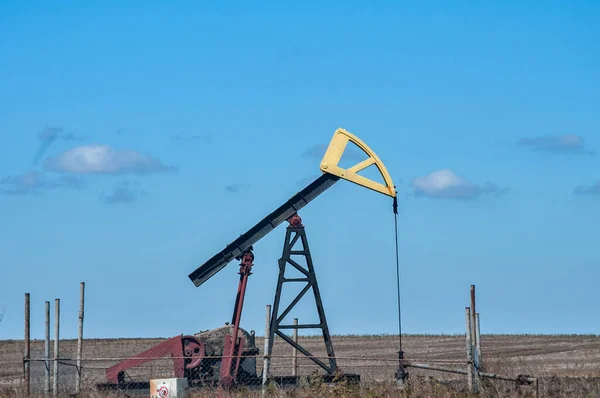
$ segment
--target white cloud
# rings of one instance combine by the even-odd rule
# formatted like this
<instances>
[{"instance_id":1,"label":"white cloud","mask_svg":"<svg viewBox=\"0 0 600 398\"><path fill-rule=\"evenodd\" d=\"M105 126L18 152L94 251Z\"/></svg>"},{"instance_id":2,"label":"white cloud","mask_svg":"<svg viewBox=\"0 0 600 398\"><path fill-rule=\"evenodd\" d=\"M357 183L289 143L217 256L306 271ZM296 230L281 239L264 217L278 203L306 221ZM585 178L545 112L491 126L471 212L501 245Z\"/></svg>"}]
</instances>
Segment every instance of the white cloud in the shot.
<instances>
[{"instance_id":1,"label":"white cloud","mask_svg":"<svg viewBox=\"0 0 600 398\"><path fill-rule=\"evenodd\" d=\"M425 176L418 177L412 182L413 191L416 196L427 197L441 199L470 200L475 199L484 194L499 194L507 191L494 183L488 182L482 185L475 184L462 177L457 175L450 168L433 172Z\"/></svg>"},{"instance_id":2,"label":"white cloud","mask_svg":"<svg viewBox=\"0 0 600 398\"><path fill-rule=\"evenodd\" d=\"M55 157L47 159L44 163L45 169L50 171L63 172L82 174L121 174L125 173L144 174L163 172L173 172L177 171L178 167L164 165L160 160L154 157L130 150L122 151L117 150L107 145L101 145L95 144L75 147Z\"/></svg>"}]
</instances>

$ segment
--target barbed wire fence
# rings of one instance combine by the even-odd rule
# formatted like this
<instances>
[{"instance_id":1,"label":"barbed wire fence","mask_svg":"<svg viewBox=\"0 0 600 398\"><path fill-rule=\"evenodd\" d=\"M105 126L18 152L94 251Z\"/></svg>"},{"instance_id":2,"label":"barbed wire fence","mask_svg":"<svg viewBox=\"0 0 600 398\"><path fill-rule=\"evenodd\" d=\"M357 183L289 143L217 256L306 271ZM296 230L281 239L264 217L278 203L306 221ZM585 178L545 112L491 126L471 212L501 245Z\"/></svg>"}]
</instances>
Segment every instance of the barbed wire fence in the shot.
<instances>
[{"instance_id":1,"label":"barbed wire fence","mask_svg":"<svg viewBox=\"0 0 600 398\"><path fill-rule=\"evenodd\" d=\"M78 366L78 359L66 357L47 362L43 356L43 349L33 349L30 364L29 392L31 396L65 396L87 391L149 391L151 380L177 378L175 361L179 359L185 361L190 357L157 357L145 358L148 362L126 369L121 379L116 383L107 381L107 371L117 364L137 357L111 357L83 358ZM387 387L395 388L399 386L396 376L398 369L398 359L393 357L336 356L339 370L344 373L327 379L327 374L321 370L308 357L295 355L270 355L268 384L278 389L295 388L302 389L321 382L362 388ZM444 377L436 379L436 383L440 383L459 391L469 391L466 376L467 360L437 360L425 358L421 360L407 359L406 366L415 368L411 372L411 379L434 381L428 371L441 369L444 373ZM223 356L205 356L200 367L195 369L196 374L187 374L189 381L188 387L192 390L216 390L220 384L219 379ZM263 365L264 355L245 356L238 370L235 387L259 391L263 388ZM0 387L24 390L24 379L18 369L18 363L8 364L2 360L0 367L12 371L0 373ZM322 360L326 360L328 356L317 356ZM58 372L52 372L58 362ZM46 376L50 367L50 379Z\"/></svg>"},{"instance_id":2,"label":"barbed wire fence","mask_svg":"<svg viewBox=\"0 0 600 398\"><path fill-rule=\"evenodd\" d=\"M331 360L324 347L311 347L312 355L302 354L277 335L270 355L260 354L258 347L266 346L265 339L245 333L246 349L242 354L239 363L235 364L237 356L224 356L224 333L216 341L207 341L202 353L185 352L181 345L186 342L186 337L166 339L120 339L112 346L106 341L89 341L83 356L84 281L80 283L79 333L76 340L60 340L60 299L55 300L54 338L51 345L50 334L50 304L45 302L46 327L45 340L30 340L29 292L25 294L25 345L22 358L0 359L0 388L24 391L26 396L53 396L76 395L84 390L149 390L151 380L179 378L185 379L191 389L215 388L222 384L228 374L235 375L234 385L254 389L264 389L268 384L281 388L302 388L318 382L359 386L365 388L376 386L402 386L404 382L398 375L411 368L411 380L429 378L432 371L444 376L436 380L456 389L478 393L484 385L483 379L497 379L518 385L533 385L539 390L537 378L526 376L509 377L485 372L481 364L481 350L479 324L479 315L475 310L474 284L471 288L471 305L465 308L466 322L466 355L455 359L441 359L433 357L415 358L400 358L375 352L367 354L349 354L347 349L335 354L336 372L332 375L316 365ZM223 363L228 357L233 360L235 370L223 371ZM167 347L168 339L179 345L179 350L166 348L156 351L158 346ZM296 328L289 338L297 342L298 336ZM230 330L231 325L222 330ZM265 364L268 370L265 377Z\"/></svg>"}]
</instances>

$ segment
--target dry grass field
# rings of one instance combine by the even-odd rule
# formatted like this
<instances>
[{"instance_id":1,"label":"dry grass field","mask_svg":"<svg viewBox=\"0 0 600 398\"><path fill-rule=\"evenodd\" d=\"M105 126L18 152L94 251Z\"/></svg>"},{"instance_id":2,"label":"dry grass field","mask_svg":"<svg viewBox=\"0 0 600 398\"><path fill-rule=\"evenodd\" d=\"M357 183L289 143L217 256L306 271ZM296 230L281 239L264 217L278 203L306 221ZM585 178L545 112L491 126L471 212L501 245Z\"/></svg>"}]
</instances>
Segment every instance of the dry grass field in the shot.
<instances>
[{"instance_id":1,"label":"dry grass field","mask_svg":"<svg viewBox=\"0 0 600 398\"><path fill-rule=\"evenodd\" d=\"M555 335L551 336L529 335L482 335L483 366L485 371L514 377L522 373L540 378L540 396L600 397L600 336L576 335ZM396 366L398 336L334 336L333 341L339 365L344 372L360 374L363 383L359 392L348 388L343 390L326 390L338 396L465 396L466 380L464 376L410 368L410 385L402 391L392 388ZM154 345L164 339L92 339L84 341L84 356L82 378L86 388L104 380L104 370L122 358L136 354ZM465 368L464 364L450 364L445 361L466 361L464 336L415 335L402 337L406 359L453 368ZM24 346L21 340L0 341L0 387L6 396L17 396L23 372L22 355ZM66 392L73 391L75 370L68 358L75 357L76 342L72 340L60 341L61 356L67 359L60 367L60 390ZM493 380L484 384L486 396L535 396L535 388L530 386L514 386L511 382ZM291 375L291 347L278 338L273 351L272 375ZM166 360L143 365L127 373L135 380L171 376L172 361ZM38 393L43 389L44 362L34 362L31 369L33 389ZM313 337L301 337L299 342L317 356L324 356L323 340ZM300 355L299 374L308 375L317 368L312 362ZM32 341L32 358L43 358L43 341ZM326 391L313 390L304 396L326 395ZM256 343L262 353L263 339L257 336ZM257 364L259 374L262 367L262 359ZM280 391L274 395L285 393Z\"/></svg>"}]
</instances>

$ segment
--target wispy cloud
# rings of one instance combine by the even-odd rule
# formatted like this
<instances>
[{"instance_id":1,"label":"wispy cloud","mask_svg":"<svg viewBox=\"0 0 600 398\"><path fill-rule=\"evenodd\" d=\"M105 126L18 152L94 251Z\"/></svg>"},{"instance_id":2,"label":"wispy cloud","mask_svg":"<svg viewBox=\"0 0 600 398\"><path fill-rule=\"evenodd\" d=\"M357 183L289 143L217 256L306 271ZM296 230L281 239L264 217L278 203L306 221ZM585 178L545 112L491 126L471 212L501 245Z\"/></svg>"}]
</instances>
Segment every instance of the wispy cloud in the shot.
<instances>
[{"instance_id":1,"label":"wispy cloud","mask_svg":"<svg viewBox=\"0 0 600 398\"><path fill-rule=\"evenodd\" d=\"M225 189L227 192L234 193L238 193L249 188L249 184L239 183L235 183L237 184L231 184L226 186Z\"/></svg>"},{"instance_id":2,"label":"wispy cloud","mask_svg":"<svg viewBox=\"0 0 600 398\"><path fill-rule=\"evenodd\" d=\"M133 180L131 181L124 181L120 182L115 186L111 192L106 193L102 192L100 196L101 200L108 204L129 203L135 202L142 197L147 195L146 191L142 187L139 181Z\"/></svg>"},{"instance_id":3,"label":"wispy cloud","mask_svg":"<svg viewBox=\"0 0 600 398\"><path fill-rule=\"evenodd\" d=\"M185 136L183 135L178 134L171 136L171 140L172 140L176 142L182 142L184 143L196 141L201 141L207 144L211 142L211 136L209 135L189 135Z\"/></svg>"},{"instance_id":4,"label":"wispy cloud","mask_svg":"<svg viewBox=\"0 0 600 398\"><path fill-rule=\"evenodd\" d=\"M41 159L50 146L60 139L66 141L72 141L81 140L85 138L71 133L64 133L64 129L61 127L55 127L47 126L38 133L38 140L41 142L37 152L36 153L33 160L33 164L37 164Z\"/></svg>"},{"instance_id":5,"label":"wispy cloud","mask_svg":"<svg viewBox=\"0 0 600 398\"><path fill-rule=\"evenodd\" d=\"M482 185L476 184L464 178L457 175L450 169L445 169L433 172L425 176L419 177L413 180L412 185L414 195L418 197L426 197L440 199L462 200L467 201L476 199L483 195L498 195L507 192L509 188L502 188L496 184L491 182L487 182Z\"/></svg>"},{"instance_id":6,"label":"wispy cloud","mask_svg":"<svg viewBox=\"0 0 600 398\"><path fill-rule=\"evenodd\" d=\"M38 133L38 137L40 141L45 141L58 139L60 134L65 130L61 127L54 127L46 126L43 130Z\"/></svg>"},{"instance_id":7,"label":"wispy cloud","mask_svg":"<svg viewBox=\"0 0 600 398\"><path fill-rule=\"evenodd\" d=\"M536 151L542 151L556 153L563 153L587 155L595 155L595 151L589 150L585 148L585 142L584 138L578 135L570 134L564 135L549 135L533 137L525 137L520 139L517 143L517 145Z\"/></svg>"},{"instance_id":8,"label":"wispy cloud","mask_svg":"<svg viewBox=\"0 0 600 398\"><path fill-rule=\"evenodd\" d=\"M594 183L590 185L586 186L581 185L575 188L573 193L576 195L596 195L600 196L600 180L599 180Z\"/></svg>"},{"instance_id":9,"label":"wispy cloud","mask_svg":"<svg viewBox=\"0 0 600 398\"><path fill-rule=\"evenodd\" d=\"M33 159L33 164L37 164L41 159L50 146L57 140L58 136L63 130L62 128L58 127L50 127L46 126L38 135L38 139L42 142L41 143Z\"/></svg>"},{"instance_id":10,"label":"wispy cloud","mask_svg":"<svg viewBox=\"0 0 600 398\"><path fill-rule=\"evenodd\" d=\"M79 146L62 153L55 157L49 158L44 161L44 168L49 171L83 174L120 174L131 173L141 175L165 172L177 172L179 167L165 165L158 158L130 150L118 150L106 145L93 144L95 145L89 145Z\"/></svg>"},{"instance_id":11,"label":"wispy cloud","mask_svg":"<svg viewBox=\"0 0 600 398\"><path fill-rule=\"evenodd\" d=\"M44 190L55 189L72 189L76 190L84 188L85 184L82 178L68 176L62 176L56 179L48 179L44 173L36 171L29 171L24 173L8 176L0 179L0 195L21 196L32 195L37 196L41 195Z\"/></svg>"}]
</instances>

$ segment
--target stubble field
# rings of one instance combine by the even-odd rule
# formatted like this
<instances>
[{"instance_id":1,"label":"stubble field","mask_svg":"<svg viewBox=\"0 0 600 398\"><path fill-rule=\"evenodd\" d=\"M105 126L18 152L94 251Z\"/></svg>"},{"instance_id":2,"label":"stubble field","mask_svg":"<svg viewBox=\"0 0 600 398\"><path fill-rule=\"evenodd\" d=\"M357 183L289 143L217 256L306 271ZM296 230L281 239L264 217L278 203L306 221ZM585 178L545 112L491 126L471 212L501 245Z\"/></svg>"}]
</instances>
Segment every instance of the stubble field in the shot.
<instances>
[{"instance_id":1,"label":"stubble field","mask_svg":"<svg viewBox=\"0 0 600 398\"><path fill-rule=\"evenodd\" d=\"M540 377L540 396L600 396L600 336L590 335L482 335L481 343L484 371L513 377L522 374ZM332 336L339 367L345 372L359 374L366 385L393 383L397 364L398 336ZM82 377L85 387L104 381L104 369L118 362L118 358L135 355L165 339L88 339L84 341ZM451 364L450 361L466 361L464 336L412 335L402 337L406 359L444 367L465 369L465 364ZM0 342L0 382L6 392L12 386L18 386L23 374L22 354L24 346L23 341L9 340ZM444 389L444 395L466 390L465 376L415 369L409 369L411 383L424 384L441 381L446 385L454 383L450 390ZM74 363L68 358L75 358L76 340L62 340L60 344L60 356L66 359L60 367L60 376L61 391L69 391L74 384L75 368L68 365ZM276 375L291 375L292 348L280 339L276 339L270 373ZM134 381L160 377L169 377L172 373L172 361L164 360L141 366L128 373ZM516 387L509 382L493 381L489 386L496 396L535 393L535 389L530 386ZM316 356L326 356L321 338L300 336L299 342ZM44 362L32 362L32 383L37 387L43 386ZM318 368L300 354L298 362L300 374L307 375ZM43 341L32 341L32 358L43 358ZM263 353L263 338L256 336L256 345ZM256 371L261 372L262 360L258 358ZM386 393L378 396L393 396Z\"/></svg>"}]
</instances>

